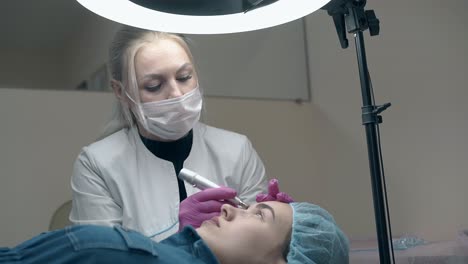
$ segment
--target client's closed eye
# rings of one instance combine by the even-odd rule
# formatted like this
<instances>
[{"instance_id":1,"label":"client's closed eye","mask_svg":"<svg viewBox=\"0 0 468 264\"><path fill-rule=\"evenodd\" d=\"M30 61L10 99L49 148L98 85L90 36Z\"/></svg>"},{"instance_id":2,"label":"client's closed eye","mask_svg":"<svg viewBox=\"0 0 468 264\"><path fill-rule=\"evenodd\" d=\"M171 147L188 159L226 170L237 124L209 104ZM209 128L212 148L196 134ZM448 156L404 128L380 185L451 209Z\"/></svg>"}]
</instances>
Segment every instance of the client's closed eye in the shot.
<instances>
[{"instance_id":1,"label":"client's closed eye","mask_svg":"<svg viewBox=\"0 0 468 264\"><path fill-rule=\"evenodd\" d=\"M275 213L274 209L270 206L266 204L262 203L260 203L256 205L255 208L259 210L264 214L262 210L262 209L266 209L270 211L272 216L272 219L274 222L275 218Z\"/></svg>"},{"instance_id":2,"label":"client's closed eye","mask_svg":"<svg viewBox=\"0 0 468 264\"><path fill-rule=\"evenodd\" d=\"M257 216L263 221L264 221L264 212L263 214L262 209L261 211L260 209L256 211L255 214Z\"/></svg>"}]
</instances>

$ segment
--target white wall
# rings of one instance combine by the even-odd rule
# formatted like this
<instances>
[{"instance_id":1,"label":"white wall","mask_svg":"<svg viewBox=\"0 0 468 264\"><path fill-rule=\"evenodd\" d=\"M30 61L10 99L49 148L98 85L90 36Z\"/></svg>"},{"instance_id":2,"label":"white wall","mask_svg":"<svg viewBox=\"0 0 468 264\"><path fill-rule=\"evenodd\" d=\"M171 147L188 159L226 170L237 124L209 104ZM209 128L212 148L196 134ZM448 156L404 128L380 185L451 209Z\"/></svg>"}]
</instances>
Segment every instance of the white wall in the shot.
<instances>
[{"instance_id":1,"label":"white wall","mask_svg":"<svg viewBox=\"0 0 468 264\"><path fill-rule=\"evenodd\" d=\"M467 19L464 15L468 2L460 0L441 3L435 0L395 1L374 0L367 7L375 9L382 25L381 36L369 38L366 31L368 57L377 103L392 102L393 106L384 113L384 122L382 126L382 143L394 235L406 233L417 234L428 240L454 239L456 230L468 227L468 211L465 204L468 199L468 159L468 125L465 101L468 96L467 82L468 46ZM375 236L375 228L366 147L360 112L361 101L354 49L341 50L331 19L324 12L307 16L312 102L300 105L285 101L248 100L219 98L207 98L208 123L244 133L250 137L265 163L270 177L279 177L283 189L299 200L315 202L329 209L351 238ZM112 94L92 93L15 90L1 89L0 94L0 107L2 130L0 161L0 201L4 201L0 206L0 245L13 244L47 229L49 218L55 208L70 197L68 184L72 163L81 146L91 142L110 110ZM262 80L252 80L252 87Z\"/></svg>"},{"instance_id":2,"label":"white wall","mask_svg":"<svg viewBox=\"0 0 468 264\"><path fill-rule=\"evenodd\" d=\"M0 246L12 245L48 229L50 219L55 210L63 203L71 198L71 191L69 185L72 165L82 146L88 144L94 140L103 123L109 115L113 98L111 93L16 89L0 89L1 136L0 143L0 202Z\"/></svg>"}]
</instances>

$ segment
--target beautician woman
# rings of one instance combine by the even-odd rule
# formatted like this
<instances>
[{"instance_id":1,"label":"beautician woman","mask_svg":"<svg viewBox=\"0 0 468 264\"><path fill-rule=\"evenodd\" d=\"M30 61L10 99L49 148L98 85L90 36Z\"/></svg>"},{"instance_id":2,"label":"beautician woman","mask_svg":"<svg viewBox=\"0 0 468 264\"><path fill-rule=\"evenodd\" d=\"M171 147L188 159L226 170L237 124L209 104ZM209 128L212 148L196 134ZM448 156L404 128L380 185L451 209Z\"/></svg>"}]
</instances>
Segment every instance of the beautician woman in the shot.
<instances>
[{"instance_id":1,"label":"beautician woman","mask_svg":"<svg viewBox=\"0 0 468 264\"><path fill-rule=\"evenodd\" d=\"M123 27L115 36L110 48L111 85L117 100L114 117L109 123L102 139L83 148L75 162L71 182L73 194L73 205L69 220L75 224L119 225L139 232L159 242L188 224L197 227L204 221L218 214L224 201L236 195L248 203L255 202L257 194L268 192L264 166L249 140L243 135L205 125L199 121L202 104L202 88L199 83L191 52L182 36L127 27ZM190 169L224 187L201 192L175 177L183 167ZM277 184L270 187L271 193L258 196L257 201L276 200Z\"/></svg>"}]
</instances>

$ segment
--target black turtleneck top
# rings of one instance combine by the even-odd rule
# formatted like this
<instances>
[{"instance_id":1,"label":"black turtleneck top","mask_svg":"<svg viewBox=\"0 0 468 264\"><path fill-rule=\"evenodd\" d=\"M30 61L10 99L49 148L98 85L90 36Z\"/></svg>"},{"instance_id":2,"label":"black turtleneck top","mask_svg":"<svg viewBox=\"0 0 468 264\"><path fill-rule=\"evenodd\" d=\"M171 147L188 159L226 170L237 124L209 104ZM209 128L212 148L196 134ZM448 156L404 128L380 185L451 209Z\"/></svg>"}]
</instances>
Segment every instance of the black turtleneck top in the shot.
<instances>
[{"instance_id":1,"label":"black turtleneck top","mask_svg":"<svg viewBox=\"0 0 468 264\"><path fill-rule=\"evenodd\" d=\"M143 137L140 133L140 137L143 143L147 148L150 151L156 156L162 159L172 162L177 176L183 167L183 163L189 155L192 147L193 139L193 131L191 130L187 135L182 138L175 141L168 142L158 141L150 139ZM179 193L179 197L181 202L187 197L185 186L183 181L177 178L178 182Z\"/></svg>"}]
</instances>

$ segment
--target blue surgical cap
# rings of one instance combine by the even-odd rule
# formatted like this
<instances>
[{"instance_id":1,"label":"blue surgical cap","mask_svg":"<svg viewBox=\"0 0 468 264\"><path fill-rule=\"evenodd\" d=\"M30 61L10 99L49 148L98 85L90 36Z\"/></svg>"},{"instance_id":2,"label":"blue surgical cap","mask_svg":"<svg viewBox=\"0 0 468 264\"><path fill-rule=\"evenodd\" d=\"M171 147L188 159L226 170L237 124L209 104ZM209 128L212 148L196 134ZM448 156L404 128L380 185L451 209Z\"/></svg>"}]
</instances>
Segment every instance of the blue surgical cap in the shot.
<instances>
[{"instance_id":1,"label":"blue surgical cap","mask_svg":"<svg viewBox=\"0 0 468 264\"><path fill-rule=\"evenodd\" d=\"M347 238L337 225L331 215L325 210L319 206L308 203L290 203L293 211L293 218L290 247L287 257L288 264L345 264L349 263L349 243Z\"/></svg>"}]
</instances>

